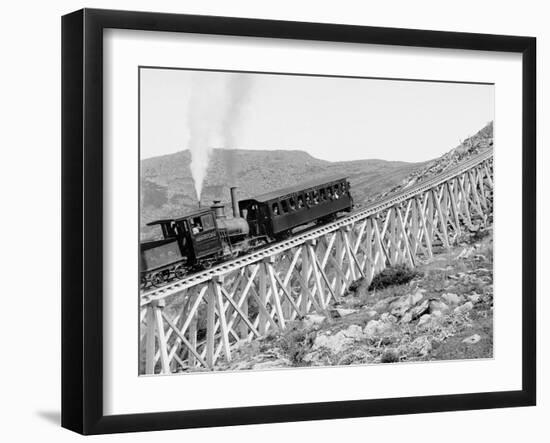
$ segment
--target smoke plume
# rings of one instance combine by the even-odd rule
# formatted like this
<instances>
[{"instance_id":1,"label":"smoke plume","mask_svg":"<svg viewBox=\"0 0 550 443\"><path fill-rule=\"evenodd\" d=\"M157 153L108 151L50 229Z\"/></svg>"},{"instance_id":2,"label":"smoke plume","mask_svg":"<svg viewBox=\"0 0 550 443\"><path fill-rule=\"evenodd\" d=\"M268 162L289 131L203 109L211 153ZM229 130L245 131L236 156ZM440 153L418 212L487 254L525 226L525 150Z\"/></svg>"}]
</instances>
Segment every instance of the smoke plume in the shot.
<instances>
[{"instance_id":1,"label":"smoke plume","mask_svg":"<svg viewBox=\"0 0 550 443\"><path fill-rule=\"evenodd\" d=\"M243 109L248 100L250 89L250 79L243 74L213 73L195 73L193 80L191 97L189 103L188 118L189 147L191 154L191 171L194 182L198 200L200 201L204 181L206 177L209 161L212 151L216 146L229 149L235 147L235 135L239 128ZM231 152L223 151L223 159L230 185L234 184L235 178L235 162Z\"/></svg>"}]
</instances>

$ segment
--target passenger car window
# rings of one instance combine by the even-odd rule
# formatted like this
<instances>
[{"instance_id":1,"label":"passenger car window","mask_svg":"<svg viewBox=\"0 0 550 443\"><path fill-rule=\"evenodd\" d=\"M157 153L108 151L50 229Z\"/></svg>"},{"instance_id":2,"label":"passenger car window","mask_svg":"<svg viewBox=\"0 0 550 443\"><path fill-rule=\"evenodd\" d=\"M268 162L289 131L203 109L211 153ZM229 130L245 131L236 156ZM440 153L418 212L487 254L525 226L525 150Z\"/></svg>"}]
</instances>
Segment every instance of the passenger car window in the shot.
<instances>
[{"instance_id":1,"label":"passenger car window","mask_svg":"<svg viewBox=\"0 0 550 443\"><path fill-rule=\"evenodd\" d=\"M316 205L319 203L319 192L320 191L316 190L314 191L313 192L313 204Z\"/></svg>"},{"instance_id":2,"label":"passenger car window","mask_svg":"<svg viewBox=\"0 0 550 443\"><path fill-rule=\"evenodd\" d=\"M284 213L288 213L289 211L289 207L287 199L280 202L282 203L281 204L282 210Z\"/></svg>"}]
</instances>

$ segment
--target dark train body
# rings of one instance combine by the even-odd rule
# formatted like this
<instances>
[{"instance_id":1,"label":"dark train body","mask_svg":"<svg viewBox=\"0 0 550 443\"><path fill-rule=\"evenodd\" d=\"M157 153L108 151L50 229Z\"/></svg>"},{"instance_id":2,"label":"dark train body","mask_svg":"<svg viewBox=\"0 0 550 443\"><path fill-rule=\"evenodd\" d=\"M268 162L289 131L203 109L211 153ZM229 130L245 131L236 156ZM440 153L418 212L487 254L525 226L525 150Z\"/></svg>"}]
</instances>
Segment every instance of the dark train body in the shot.
<instances>
[{"instance_id":1,"label":"dark train body","mask_svg":"<svg viewBox=\"0 0 550 443\"><path fill-rule=\"evenodd\" d=\"M180 278L193 271L207 268L214 264L267 244L287 238L293 234L293 230L315 223L321 224L335 219L340 212L352 211L353 205L349 182L345 176L332 179L323 179L272 192L237 202L235 188L231 188L231 195L233 218L226 218L225 207L215 200L213 207L203 209L178 218L158 220L148 224L161 226L163 239L140 243L140 272L142 288L150 285L159 286L173 278Z\"/></svg>"}]
</instances>

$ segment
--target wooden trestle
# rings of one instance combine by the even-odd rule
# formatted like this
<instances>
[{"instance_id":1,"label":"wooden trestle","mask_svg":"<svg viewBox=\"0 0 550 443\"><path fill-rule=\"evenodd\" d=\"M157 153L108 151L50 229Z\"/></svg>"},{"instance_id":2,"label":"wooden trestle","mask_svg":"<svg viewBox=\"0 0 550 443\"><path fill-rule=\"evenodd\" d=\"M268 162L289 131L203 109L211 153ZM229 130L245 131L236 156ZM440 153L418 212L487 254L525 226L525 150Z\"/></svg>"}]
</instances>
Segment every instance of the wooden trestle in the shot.
<instances>
[{"instance_id":1,"label":"wooden trestle","mask_svg":"<svg viewBox=\"0 0 550 443\"><path fill-rule=\"evenodd\" d=\"M402 264L414 267L419 258L430 258L436 247L449 248L463 231L478 228L492 211L493 177L492 149L442 174L390 196L368 207L327 225L310 230L293 238L166 286L141 294L140 374L174 373L191 368L215 369L218 359L231 360L231 346L238 341L251 340L274 330L284 330L288 322L313 312L325 313L328 305L345 294L351 283L361 278L370 283L374 275L388 266Z\"/></svg>"}]
</instances>

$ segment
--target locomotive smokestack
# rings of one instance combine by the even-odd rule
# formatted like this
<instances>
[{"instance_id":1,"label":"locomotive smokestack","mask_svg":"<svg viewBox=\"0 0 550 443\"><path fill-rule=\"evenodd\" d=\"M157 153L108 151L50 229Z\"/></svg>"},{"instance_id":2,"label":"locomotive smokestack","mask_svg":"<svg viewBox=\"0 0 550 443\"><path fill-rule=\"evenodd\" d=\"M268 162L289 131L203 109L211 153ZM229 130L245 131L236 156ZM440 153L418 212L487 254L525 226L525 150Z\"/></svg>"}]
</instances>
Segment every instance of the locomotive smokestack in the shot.
<instances>
[{"instance_id":1,"label":"locomotive smokestack","mask_svg":"<svg viewBox=\"0 0 550 443\"><path fill-rule=\"evenodd\" d=\"M240 217L238 203L236 195L237 187L231 187L230 190L231 196L231 200L233 211L233 217L238 218L236 217Z\"/></svg>"}]
</instances>

